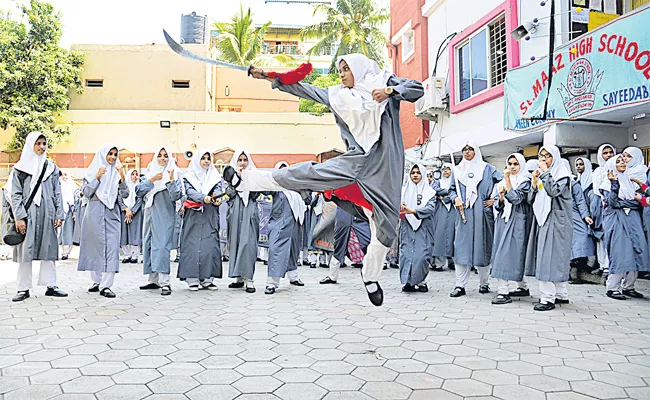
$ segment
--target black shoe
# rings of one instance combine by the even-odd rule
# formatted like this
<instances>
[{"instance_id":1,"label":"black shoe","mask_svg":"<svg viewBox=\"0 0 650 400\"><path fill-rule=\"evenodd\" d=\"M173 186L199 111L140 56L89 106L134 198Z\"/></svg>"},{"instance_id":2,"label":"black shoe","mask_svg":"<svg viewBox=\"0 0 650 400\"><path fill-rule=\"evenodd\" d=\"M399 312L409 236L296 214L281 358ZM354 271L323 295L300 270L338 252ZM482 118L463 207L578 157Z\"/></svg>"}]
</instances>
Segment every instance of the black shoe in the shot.
<instances>
[{"instance_id":1,"label":"black shoe","mask_svg":"<svg viewBox=\"0 0 650 400\"><path fill-rule=\"evenodd\" d=\"M634 289L630 289L628 290L623 290L622 293L627 296L638 299L640 299L644 298L644 295L643 294L638 292Z\"/></svg>"},{"instance_id":2,"label":"black shoe","mask_svg":"<svg viewBox=\"0 0 650 400\"><path fill-rule=\"evenodd\" d=\"M600 268L596 268L598 269L595 269L589 272L594 275L601 276L603 275L603 270L600 269Z\"/></svg>"},{"instance_id":3,"label":"black shoe","mask_svg":"<svg viewBox=\"0 0 650 400\"><path fill-rule=\"evenodd\" d=\"M263 265L268 266L268 261L264 261L263 264Z\"/></svg>"},{"instance_id":4,"label":"black shoe","mask_svg":"<svg viewBox=\"0 0 650 400\"><path fill-rule=\"evenodd\" d=\"M490 292L489 287L488 285L484 285L479 287L479 293L484 294L486 294Z\"/></svg>"},{"instance_id":5,"label":"black shoe","mask_svg":"<svg viewBox=\"0 0 650 400\"><path fill-rule=\"evenodd\" d=\"M122 263L127 264L125 263L130 263L131 261L131 259L130 258L126 258L122 260Z\"/></svg>"},{"instance_id":6,"label":"black shoe","mask_svg":"<svg viewBox=\"0 0 650 400\"><path fill-rule=\"evenodd\" d=\"M218 290L218 288L214 283L210 283L206 285L202 284L199 287L200 290L207 290L214 291Z\"/></svg>"},{"instance_id":7,"label":"black shoe","mask_svg":"<svg viewBox=\"0 0 650 400\"><path fill-rule=\"evenodd\" d=\"M456 287L450 294L450 297L456 298L454 297L460 297L466 295L466 293L465 289L460 287Z\"/></svg>"},{"instance_id":8,"label":"black shoe","mask_svg":"<svg viewBox=\"0 0 650 400\"><path fill-rule=\"evenodd\" d=\"M408 283L402 287L402 292L416 292L416 287Z\"/></svg>"},{"instance_id":9,"label":"black shoe","mask_svg":"<svg viewBox=\"0 0 650 400\"><path fill-rule=\"evenodd\" d=\"M305 286L305 285L299 278L298 280L292 281L290 281L290 284L296 286Z\"/></svg>"},{"instance_id":10,"label":"black shoe","mask_svg":"<svg viewBox=\"0 0 650 400\"><path fill-rule=\"evenodd\" d=\"M138 259L136 258L130 258L129 262L132 263L136 264L137 262L138 264Z\"/></svg>"},{"instance_id":11,"label":"black shoe","mask_svg":"<svg viewBox=\"0 0 650 400\"><path fill-rule=\"evenodd\" d=\"M317 268L317 264L316 263L312 263L311 265L310 263L310 268L313 269Z\"/></svg>"},{"instance_id":12,"label":"black shoe","mask_svg":"<svg viewBox=\"0 0 650 400\"><path fill-rule=\"evenodd\" d=\"M511 291L508 295L511 297L529 297L530 295L530 290L528 289L517 288L515 291Z\"/></svg>"},{"instance_id":13,"label":"black shoe","mask_svg":"<svg viewBox=\"0 0 650 400\"><path fill-rule=\"evenodd\" d=\"M105 288L100 291L100 295L107 298L114 298L117 296L109 289L111 288Z\"/></svg>"},{"instance_id":14,"label":"black shoe","mask_svg":"<svg viewBox=\"0 0 650 400\"><path fill-rule=\"evenodd\" d=\"M27 291L23 291L17 292L17 293L12 299L13 302L18 302L23 301L31 296L28 289Z\"/></svg>"},{"instance_id":15,"label":"black shoe","mask_svg":"<svg viewBox=\"0 0 650 400\"><path fill-rule=\"evenodd\" d=\"M319 281L320 284L335 284L338 282L334 280L332 280L328 275L327 277Z\"/></svg>"},{"instance_id":16,"label":"black shoe","mask_svg":"<svg viewBox=\"0 0 650 400\"><path fill-rule=\"evenodd\" d=\"M101 285L94 283L88 290L88 292L92 293L97 292L99 292L99 286Z\"/></svg>"},{"instance_id":17,"label":"black shoe","mask_svg":"<svg viewBox=\"0 0 650 400\"><path fill-rule=\"evenodd\" d=\"M236 188L241 184L241 178L234 168L232 166L228 165L224 168L223 175L222 173L223 178L231 187Z\"/></svg>"},{"instance_id":18,"label":"black shoe","mask_svg":"<svg viewBox=\"0 0 650 400\"><path fill-rule=\"evenodd\" d=\"M560 299L556 298L554 302L554 304L568 304L571 302L567 299Z\"/></svg>"},{"instance_id":19,"label":"black shoe","mask_svg":"<svg viewBox=\"0 0 650 400\"><path fill-rule=\"evenodd\" d=\"M58 297L66 297L69 295L68 294L64 292L54 285L53 287L48 287L45 293L45 296Z\"/></svg>"},{"instance_id":20,"label":"black shoe","mask_svg":"<svg viewBox=\"0 0 650 400\"><path fill-rule=\"evenodd\" d=\"M351 267L356 268L363 268L363 264L361 263L355 263L351 265L353 266Z\"/></svg>"},{"instance_id":21,"label":"black shoe","mask_svg":"<svg viewBox=\"0 0 650 400\"><path fill-rule=\"evenodd\" d=\"M256 292L256 288L251 286L252 287L248 287L244 290L248 293L254 293Z\"/></svg>"},{"instance_id":22,"label":"black shoe","mask_svg":"<svg viewBox=\"0 0 650 400\"><path fill-rule=\"evenodd\" d=\"M606 296L607 294L607 297L618 300L625 300L628 298L620 292L618 291L607 291Z\"/></svg>"},{"instance_id":23,"label":"black shoe","mask_svg":"<svg viewBox=\"0 0 650 400\"><path fill-rule=\"evenodd\" d=\"M174 258L173 262L178 263L180 260L180 255L176 255L175 260Z\"/></svg>"},{"instance_id":24,"label":"black shoe","mask_svg":"<svg viewBox=\"0 0 650 400\"><path fill-rule=\"evenodd\" d=\"M512 300L509 295L505 295L499 294L490 302L495 305L500 305L505 304L512 303Z\"/></svg>"},{"instance_id":25,"label":"black shoe","mask_svg":"<svg viewBox=\"0 0 650 400\"><path fill-rule=\"evenodd\" d=\"M267 294L274 294L276 290L274 287L267 286L264 293Z\"/></svg>"},{"instance_id":26,"label":"black shoe","mask_svg":"<svg viewBox=\"0 0 650 400\"><path fill-rule=\"evenodd\" d=\"M379 284L378 282L364 282L369 299L372 304L378 307L382 305L383 303L384 297L383 290ZM373 284L377 285L377 290L373 292L368 292L368 287Z\"/></svg>"},{"instance_id":27,"label":"black shoe","mask_svg":"<svg viewBox=\"0 0 650 400\"><path fill-rule=\"evenodd\" d=\"M534 306L534 310L537 311L549 311L555 309L555 304L551 303L536 303Z\"/></svg>"},{"instance_id":28,"label":"black shoe","mask_svg":"<svg viewBox=\"0 0 650 400\"><path fill-rule=\"evenodd\" d=\"M224 256L222 256L222 262L227 262L229 261L228 257Z\"/></svg>"},{"instance_id":29,"label":"black shoe","mask_svg":"<svg viewBox=\"0 0 650 400\"><path fill-rule=\"evenodd\" d=\"M388 268L389 267L385 264L384 263L382 270L387 270Z\"/></svg>"},{"instance_id":30,"label":"black shoe","mask_svg":"<svg viewBox=\"0 0 650 400\"><path fill-rule=\"evenodd\" d=\"M256 262L262 262L263 260L262 259L258 257L257 259L256 257Z\"/></svg>"},{"instance_id":31,"label":"black shoe","mask_svg":"<svg viewBox=\"0 0 650 400\"><path fill-rule=\"evenodd\" d=\"M142 290L152 290L159 289L162 287L156 283L149 283L145 285L138 287Z\"/></svg>"},{"instance_id":32,"label":"black shoe","mask_svg":"<svg viewBox=\"0 0 650 400\"><path fill-rule=\"evenodd\" d=\"M399 269L399 265L394 263L390 263L390 268L395 269Z\"/></svg>"},{"instance_id":33,"label":"black shoe","mask_svg":"<svg viewBox=\"0 0 650 400\"><path fill-rule=\"evenodd\" d=\"M419 292L425 293L429 291L428 286L426 283L425 284L417 285L416 286L416 290Z\"/></svg>"},{"instance_id":34,"label":"black shoe","mask_svg":"<svg viewBox=\"0 0 650 400\"><path fill-rule=\"evenodd\" d=\"M243 281L239 282L235 281L237 282L233 282L228 285L229 288L242 288L244 287L244 283Z\"/></svg>"},{"instance_id":35,"label":"black shoe","mask_svg":"<svg viewBox=\"0 0 650 400\"><path fill-rule=\"evenodd\" d=\"M431 268L433 272L434 271L436 272L440 272L444 271L443 267L435 267L435 266Z\"/></svg>"},{"instance_id":36,"label":"black shoe","mask_svg":"<svg viewBox=\"0 0 650 400\"><path fill-rule=\"evenodd\" d=\"M66 260L70 257L66 256L63 256L62 255L61 260Z\"/></svg>"},{"instance_id":37,"label":"black shoe","mask_svg":"<svg viewBox=\"0 0 650 400\"><path fill-rule=\"evenodd\" d=\"M164 286L163 286L161 290L161 295L166 296L171 294L172 292L171 287L168 285Z\"/></svg>"},{"instance_id":38,"label":"black shoe","mask_svg":"<svg viewBox=\"0 0 650 400\"><path fill-rule=\"evenodd\" d=\"M455 270L455 265L453 264L448 264L448 269L453 270Z\"/></svg>"},{"instance_id":39,"label":"black shoe","mask_svg":"<svg viewBox=\"0 0 650 400\"><path fill-rule=\"evenodd\" d=\"M321 263L318 265L322 268L329 268L328 264L322 263Z\"/></svg>"}]
</instances>

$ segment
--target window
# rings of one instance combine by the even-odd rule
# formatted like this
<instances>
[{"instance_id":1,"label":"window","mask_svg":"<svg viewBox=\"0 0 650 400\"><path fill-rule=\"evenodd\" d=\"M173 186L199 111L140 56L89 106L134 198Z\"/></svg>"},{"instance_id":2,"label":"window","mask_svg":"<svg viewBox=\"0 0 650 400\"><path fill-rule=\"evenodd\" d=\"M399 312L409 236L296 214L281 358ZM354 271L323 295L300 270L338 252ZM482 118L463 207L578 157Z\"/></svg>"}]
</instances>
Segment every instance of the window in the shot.
<instances>
[{"instance_id":1,"label":"window","mask_svg":"<svg viewBox=\"0 0 650 400\"><path fill-rule=\"evenodd\" d=\"M402 63L407 63L414 56L415 52L415 35L413 30L409 29L403 34L402 40Z\"/></svg>"},{"instance_id":2,"label":"window","mask_svg":"<svg viewBox=\"0 0 650 400\"><path fill-rule=\"evenodd\" d=\"M477 32L464 42L456 47L458 64L458 73L459 79L458 83L459 99L463 101L489 88L497 86L503 83L507 69L505 15L501 15L496 20Z\"/></svg>"},{"instance_id":3,"label":"window","mask_svg":"<svg viewBox=\"0 0 650 400\"><path fill-rule=\"evenodd\" d=\"M86 79L86 87L103 87L103 79Z\"/></svg>"},{"instance_id":4,"label":"window","mask_svg":"<svg viewBox=\"0 0 650 400\"><path fill-rule=\"evenodd\" d=\"M190 81L188 80L172 80L172 88L190 88Z\"/></svg>"}]
</instances>

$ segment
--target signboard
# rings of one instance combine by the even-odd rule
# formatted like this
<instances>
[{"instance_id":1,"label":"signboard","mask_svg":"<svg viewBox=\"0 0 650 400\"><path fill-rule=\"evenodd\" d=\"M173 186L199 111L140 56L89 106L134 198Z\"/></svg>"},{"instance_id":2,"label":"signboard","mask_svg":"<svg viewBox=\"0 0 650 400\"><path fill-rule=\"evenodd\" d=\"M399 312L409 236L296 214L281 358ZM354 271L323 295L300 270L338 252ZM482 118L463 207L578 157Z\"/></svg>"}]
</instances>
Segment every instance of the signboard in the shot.
<instances>
[{"instance_id":1,"label":"signboard","mask_svg":"<svg viewBox=\"0 0 650 400\"><path fill-rule=\"evenodd\" d=\"M523 133L533 132L556 122L551 119L577 119L615 109L619 109L650 102L650 31L647 27L650 16L650 8L644 8L625 15L556 49L552 62L553 79L550 91L548 85L549 60L547 56L525 66L508 71L505 78L504 121L505 129ZM542 118L546 97L548 96L547 120L527 120L523 118Z\"/></svg>"}]
</instances>

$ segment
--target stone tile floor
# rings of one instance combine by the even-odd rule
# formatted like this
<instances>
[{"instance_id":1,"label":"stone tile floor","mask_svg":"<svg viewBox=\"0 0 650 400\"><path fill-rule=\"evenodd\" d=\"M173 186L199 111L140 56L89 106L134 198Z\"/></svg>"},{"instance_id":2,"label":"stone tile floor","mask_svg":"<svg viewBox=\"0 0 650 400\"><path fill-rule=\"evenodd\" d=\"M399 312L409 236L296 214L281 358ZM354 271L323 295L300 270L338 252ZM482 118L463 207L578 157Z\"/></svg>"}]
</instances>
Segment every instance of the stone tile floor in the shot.
<instances>
[{"instance_id":1,"label":"stone tile floor","mask_svg":"<svg viewBox=\"0 0 650 400\"><path fill-rule=\"evenodd\" d=\"M110 399L315 400L482 399L525 400L650 399L650 300L615 301L605 297L603 286L582 285L569 287L572 303L542 314L532 311L533 296L504 306L491 306L492 295L477 294L477 276L473 275L466 298L452 299L447 296L453 285L453 272L430 273L430 293L401 294L397 270L384 271L385 305L379 309L371 306L360 283L359 270L343 269L339 285L318 285L317 281L325 275L325 269L300 268L306 287L289 286L285 280L275 296L264 295L265 267L258 263L257 294L226 288L229 279L218 281L218 292L189 292L185 285L174 279L172 296L163 297L157 292L137 290L144 281L140 264L124 265L114 288L118 298L110 300L87 292L89 274L75 272L75 260L58 263L59 285L71 295L63 300L44 297L42 288L36 288L29 300L17 304L9 301L13 295L16 266L10 262L0 262L0 399Z\"/></svg>"}]
</instances>

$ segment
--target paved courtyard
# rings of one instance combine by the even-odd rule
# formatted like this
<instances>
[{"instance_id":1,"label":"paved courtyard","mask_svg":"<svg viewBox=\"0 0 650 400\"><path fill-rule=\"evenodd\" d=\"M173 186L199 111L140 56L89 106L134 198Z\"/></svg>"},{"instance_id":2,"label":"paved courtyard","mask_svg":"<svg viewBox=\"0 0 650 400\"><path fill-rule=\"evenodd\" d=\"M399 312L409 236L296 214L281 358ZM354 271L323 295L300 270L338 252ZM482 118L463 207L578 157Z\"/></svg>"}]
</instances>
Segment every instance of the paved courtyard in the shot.
<instances>
[{"instance_id":1,"label":"paved courtyard","mask_svg":"<svg viewBox=\"0 0 650 400\"><path fill-rule=\"evenodd\" d=\"M0 399L107 399L315 400L482 399L525 400L650 399L650 300L617 301L606 298L602 286L585 285L569 287L572 303L545 313L532 312L533 297L499 307L489 304L493 295L479 295L477 289L477 275L473 275L468 296L457 299L447 297L453 285L453 271L430 274L430 293L401 294L396 270L385 271L383 278L386 296L383 308L371 306L360 284L358 269L343 269L339 285L318 285L317 281L325 275L325 269L300 268L306 287L291 287L284 281L275 296L264 295L265 267L259 263L255 294L226 288L228 280L221 280L217 292L188 292L187 286L174 279L172 296L164 297L157 292L137 290L144 281L140 264L124 265L115 282L116 300L85 292L90 282L87 273L76 273L74 260L58 264L59 285L71 295L63 300L44 297L42 287L31 292L33 297L19 304L9 302L14 293L15 264L0 262Z\"/></svg>"}]
</instances>

